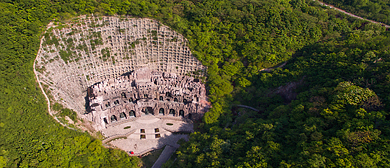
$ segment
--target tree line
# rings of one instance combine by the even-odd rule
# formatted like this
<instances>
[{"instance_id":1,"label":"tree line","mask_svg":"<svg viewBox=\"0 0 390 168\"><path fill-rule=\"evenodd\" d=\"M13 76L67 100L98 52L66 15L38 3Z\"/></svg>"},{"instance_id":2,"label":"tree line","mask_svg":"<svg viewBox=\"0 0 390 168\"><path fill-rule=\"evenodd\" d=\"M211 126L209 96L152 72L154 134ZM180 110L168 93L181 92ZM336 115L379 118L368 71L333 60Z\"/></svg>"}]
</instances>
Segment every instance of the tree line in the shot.
<instances>
[{"instance_id":1,"label":"tree line","mask_svg":"<svg viewBox=\"0 0 390 168\"><path fill-rule=\"evenodd\" d=\"M375 0L373 1L365 0L322 0L325 2L334 5L354 14L359 16L377 21L389 25L390 23L390 4L385 0Z\"/></svg>"},{"instance_id":2,"label":"tree line","mask_svg":"<svg viewBox=\"0 0 390 168\"><path fill-rule=\"evenodd\" d=\"M104 148L99 140L87 134L66 129L55 122L46 111L45 100L35 80L32 68L33 61L38 51L40 38L49 21L63 22L75 16L84 14L105 15L130 15L136 17L150 17L158 20L184 35L188 40L192 53L208 68L207 77L207 89L209 99L213 107L198 124L198 132L193 133L189 142L183 143L172 159L165 165L176 167L354 167L389 167L389 148L386 144L389 140L389 64L389 33L381 26L352 18L332 10L327 10L312 1L295 0L287 1L264 0L260 1L243 0L177 1L105 0L29 1L6 1L1 1L0 48L0 75L0 115L0 167L135 167L139 165L139 160L128 156L122 151ZM258 108L260 112L234 108L238 103ZM266 72L260 70L286 62L286 66Z\"/></svg>"}]
</instances>

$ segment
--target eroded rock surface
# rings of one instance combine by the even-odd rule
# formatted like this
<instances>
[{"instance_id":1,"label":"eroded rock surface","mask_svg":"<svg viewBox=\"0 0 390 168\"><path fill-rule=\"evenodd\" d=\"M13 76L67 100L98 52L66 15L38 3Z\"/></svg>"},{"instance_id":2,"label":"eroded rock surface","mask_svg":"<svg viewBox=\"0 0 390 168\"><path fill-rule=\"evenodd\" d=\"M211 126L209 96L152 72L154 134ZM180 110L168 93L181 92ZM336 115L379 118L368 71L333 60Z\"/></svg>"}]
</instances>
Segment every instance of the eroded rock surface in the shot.
<instances>
[{"instance_id":1,"label":"eroded rock surface","mask_svg":"<svg viewBox=\"0 0 390 168\"><path fill-rule=\"evenodd\" d=\"M206 92L204 84L198 79L191 77L164 72L152 71L146 67L135 71L129 75L125 75L114 79L109 79L91 86L88 90L89 107L86 114L89 120L93 121L95 129L100 130L105 129L113 124L116 125L121 122L126 122L135 117L139 117L147 115L151 115L161 117L167 116L184 118L189 119L200 119L209 107L206 100Z\"/></svg>"},{"instance_id":2,"label":"eroded rock surface","mask_svg":"<svg viewBox=\"0 0 390 168\"><path fill-rule=\"evenodd\" d=\"M206 93L205 86L199 78L203 77L206 71L205 67L193 56L186 45L187 41L182 36L156 21L148 19L121 17L84 17L77 18L64 25L56 25L51 23L41 42L41 46L35 64L35 68L38 79L50 93L54 102L59 102L69 108L77 111L79 116L87 120L89 130L101 131L105 138L103 142L119 148L135 155L142 155L149 151L160 148L166 145L177 148L176 142L181 138L188 139L188 135L175 133L184 133L193 131L192 119L200 119L209 108L209 104L206 99Z\"/></svg>"},{"instance_id":3,"label":"eroded rock surface","mask_svg":"<svg viewBox=\"0 0 390 168\"><path fill-rule=\"evenodd\" d=\"M65 25L51 25L44 35L36 64L39 79L48 87L55 100L76 111L80 114L86 113L87 88L96 83L110 79L114 79L124 74L147 66L150 70L199 77L205 74L205 68L191 53L188 47L186 46L187 42L185 38L157 21L145 18L113 17L82 17L76 19Z\"/></svg>"}]
</instances>

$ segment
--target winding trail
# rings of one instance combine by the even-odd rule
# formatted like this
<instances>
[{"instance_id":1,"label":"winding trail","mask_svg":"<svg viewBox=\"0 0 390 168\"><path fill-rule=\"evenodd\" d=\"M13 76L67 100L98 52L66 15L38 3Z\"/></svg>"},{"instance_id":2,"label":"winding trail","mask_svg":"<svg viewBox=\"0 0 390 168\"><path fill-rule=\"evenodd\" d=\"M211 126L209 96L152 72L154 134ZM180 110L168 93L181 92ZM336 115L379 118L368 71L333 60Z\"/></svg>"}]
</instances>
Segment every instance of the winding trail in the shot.
<instances>
[{"instance_id":1,"label":"winding trail","mask_svg":"<svg viewBox=\"0 0 390 168\"><path fill-rule=\"evenodd\" d=\"M257 112L259 112L261 111L257 109L249 106L243 105L237 105L237 107L245 108L250 109Z\"/></svg>"},{"instance_id":2,"label":"winding trail","mask_svg":"<svg viewBox=\"0 0 390 168\"><path fill-rule=\"evenodd\" d=\"M261 71L259 72L265 71L266 72L270 72L274 69L278 68L283 67L287 64L287 61L283 62L282 64L274 66L275 67L264 68L258 71Z\"/></svg>"},{"instance_id":3,"label":"winding trail","mask_svg":"<svg viewBox=\"0 0 390 168\"><path fill-rule=\"evenodd\" d=\"M325 3L317 0L312 0L318 2L320 5L330 7L332 9L336 10L345 14L351 17L354 17L363 20L371 22L371 23L380 24L383 26L387 28L390 28L390 26L383 23L378 22L373 20L366 19L361 17L345 11L341 9ZM260 72L264 71L265 72L270 72L274 69L278 68L283 67L287 64L287 61L286 61L282 63L273 67L265 68L259 70Z\"/></svg>"},{"instance_id":4,"label":"winding trail","mask_svg":"<svg viewBox=\"0 0 390 168\"><path fill-rule=\"evenodd\" d=\"M367 19L361 17L345 11L339 8L332 6L334 5L327 4L323 2L317 0L313 0L313 1L317 1L320 5L330 7L331 9L335 9L336 10L352 17L353 17L363 20L368 21L372 23L381 24L381 25L387 27L385 28L390 28L390 26L383 23L382 23L375 21Z\"/></svg>"},{"instance_id":5,"label":"winding trail","mask_svg":"<svg viewBox=\"0 0 390 168\"><path fill-rule=\"evenodd\" d=\"M34 61L33 65L33 69L36 79L37 83L38 83L41 90L43 94L44 95L47 102L48 109L48 113L59 123L63 126L67 128L72 130L76 130L77 131L76 129L70 127L63 123L55 116L53 114L50 107L50 101L41 84L41 82L36 71L36 64L38 57L38 53L40 53L42 43L42 39L45 37L43 35L40 41L40 47L37 53L37 55Z\"/></svg>"},{"instance_id":6,"label":"winding trail","mask_svg":"<svg viewBox=\"0 0 390 168\"><path fill-rule=\"evenodd\" d=\"M37 82L47 102L48 112L58 123L67 128L73 130L77 130L68 126L60 121L53 113L51 110L50 105L50 101L42 86L41 81L38 76L38 74L36 71L36 64L38 57L38 53L40 53L42 43L42 39L45 37L43 35L40 41L40 46L33 64L33 69L36 79ZM371 22L371 23L380 24L386 28L390 28L390 26L373 20L367 19L361 17L345 11L341 9L325 3L318 0L314 0L312 1L317 1L320 5L325 6L343 13L351 17L357 18L363 20ZM154 167L160 167L163 163L167 161L171 155L177 148L178 147L174 147L167 145L164 151L163 150L164 155L161 155L153 166ZM261 69L260 71L270 72L271 71L276 68L282 67L286 65L287 61L283 63L274 67ZM250 109L259 112L259 110L249 106L243 105L237 105L238 107ZM113 137L103 140L103 144L104 143L119 137L122 137L123 135L121 135L117 137ZM236 121L232 124L234 125ZM132 130L132 132L130 134L134 132ZM124 135L126 136L129 134ZM165 157L160 157L163 156Z\"/></svg>"}]
</instances>

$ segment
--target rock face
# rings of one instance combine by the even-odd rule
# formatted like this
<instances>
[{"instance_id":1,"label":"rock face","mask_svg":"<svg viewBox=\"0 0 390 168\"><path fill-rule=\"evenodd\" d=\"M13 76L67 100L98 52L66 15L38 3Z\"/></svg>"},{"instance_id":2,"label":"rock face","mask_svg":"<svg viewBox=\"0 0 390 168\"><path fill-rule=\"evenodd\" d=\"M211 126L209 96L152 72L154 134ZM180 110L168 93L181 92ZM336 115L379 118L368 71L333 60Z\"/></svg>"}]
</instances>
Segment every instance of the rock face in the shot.
<instances>
[{"instance_id":1,"label":"rock face","mask_svg":"<svg viewBox=\"0 0 390 168\"><path fill-rule=\"evenodd\" d=\"M110 123L110 117L115 114L119 121L120 115L116 113L120 111L115 105L114 99L124 104L121 93L115 93L114 89L109 90L106 86L111 86L111 82L117 83L116 87L129 87L130 90L125 90L126 98L132 98L138 103L132 104L127 102L126 109L135 111L135 116L140 115L141 110L139 106L156 107L161 107L161 103L167 103L167 97L163 96L163 102L156 101L152 103L149 99L158 99L160 94L169 92L173 95L182 94L177 97L178 101L186 100L195 102L193 91L188 92L189 85L194 88L199 83L192 81L186 81L194 79L182 75L189 75L197 78L205 74L206 69L190 52L185 38L157 21L145 18L111 17L80 17L64 25L54 26L52 23L42 39L41 46L37 57L36 68L40 80L47 86L55 100L76 111L82 116L86 111L88 99L98 105L91 104L91 110L98 108L106 112L107 122ZM188 116L188 110L195 110L198 115L198 108L195 103L185 105L172 103L164 107L166 115L171 107L176 110L175 115L179 115L179 110L188 105L188 109L184 110L184 116ZM94 112L89 111L88 118L100 121L100 128L104 125L101 120ZM110 101L104 99L97 90L111 94ZM87 90L91 85L96 98L92 99L91 95L87 98ZM151 70L137 71L130 75L121 75L146 67ZM202 93L197 93L200 99L205 87L197 86ZM182 82L175 85L162 84L166 78L168 83ZM175 87L184 88L176 93ZM134 80L134 82L119 83L117 82ZM158 85L153 85L153 80L157 80ZM131 93L138 93L135 95L127 95ZM109 101L110 107L105 106ZM138 91L132 92L131 88ZM149 98L144 98L146 93Z\"/></svg>"},{"instance_id":2,"label":"rock face","mask_svg":"<svg viewBox=\"0 0 390 168\"><path fill-rule=\"evenodd\" d=\"M89 108L87 115L89 120L93 121L95 129L100 130L104 129L109 126L118 122L122 122L136 117L140 117L145 115L164 116L168 116L192 119L199 119L207 111L209 107L206 100L206 91L204 85L197 79L191 77L156 71L152 71L146 67L135 71L129 75L125 75L114 79L109 79L96 84L92 86L88 89Z\"/></svg>"}]
</instances>

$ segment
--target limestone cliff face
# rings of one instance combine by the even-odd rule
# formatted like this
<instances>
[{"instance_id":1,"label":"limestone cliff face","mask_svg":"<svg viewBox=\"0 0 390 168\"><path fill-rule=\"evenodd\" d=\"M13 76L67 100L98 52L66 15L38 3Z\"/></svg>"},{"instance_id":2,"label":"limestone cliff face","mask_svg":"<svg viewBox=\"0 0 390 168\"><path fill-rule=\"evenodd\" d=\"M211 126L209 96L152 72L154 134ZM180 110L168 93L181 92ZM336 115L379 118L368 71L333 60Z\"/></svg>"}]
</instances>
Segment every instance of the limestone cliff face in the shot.
<instances>
[{"instance_id":1,"label":"limestone cliff face","mask_svg":"<svg viewBox=\"0 0 390 168\"><path fill-rule=\"evenodd\" d=\"M111 126L120 123L129 121L133 118L149 115L171 119L200 119L206 111L210 108L209 104L203 102L207 102L205 85L200 81L191 77L178 75L165 72L151 71L147 67L136 70L130 74L121 76L117 78L112 78L93 85L88 90L89 106L85 117L94 124L91 125L97 130L101 130Z\"/></svg>"},{"instance_id":2,"label":"limestone cliff face","mask_svg":"<svg viewBox=\"0 0 390 168\"><path fill-rule=\"evenodd\" d=\"M171 73L179 75L204 76L206 69L192 54L188 47L186 46L187 42L183 36L173 31L168 27L163 25L157 21L145 18L115 17L86 17L84 16L73 20L65 25L58 25L51 24L41 40L41 47L37 57L36 68L39 77L45 85L48 85L52 95L56 100L61 102L70 108L82 114L86 111L85 107L87 92L87 88L96 83L112 78L116 78L124 74L147 66L150 70Z\"/></svg>"}]
</instances>

